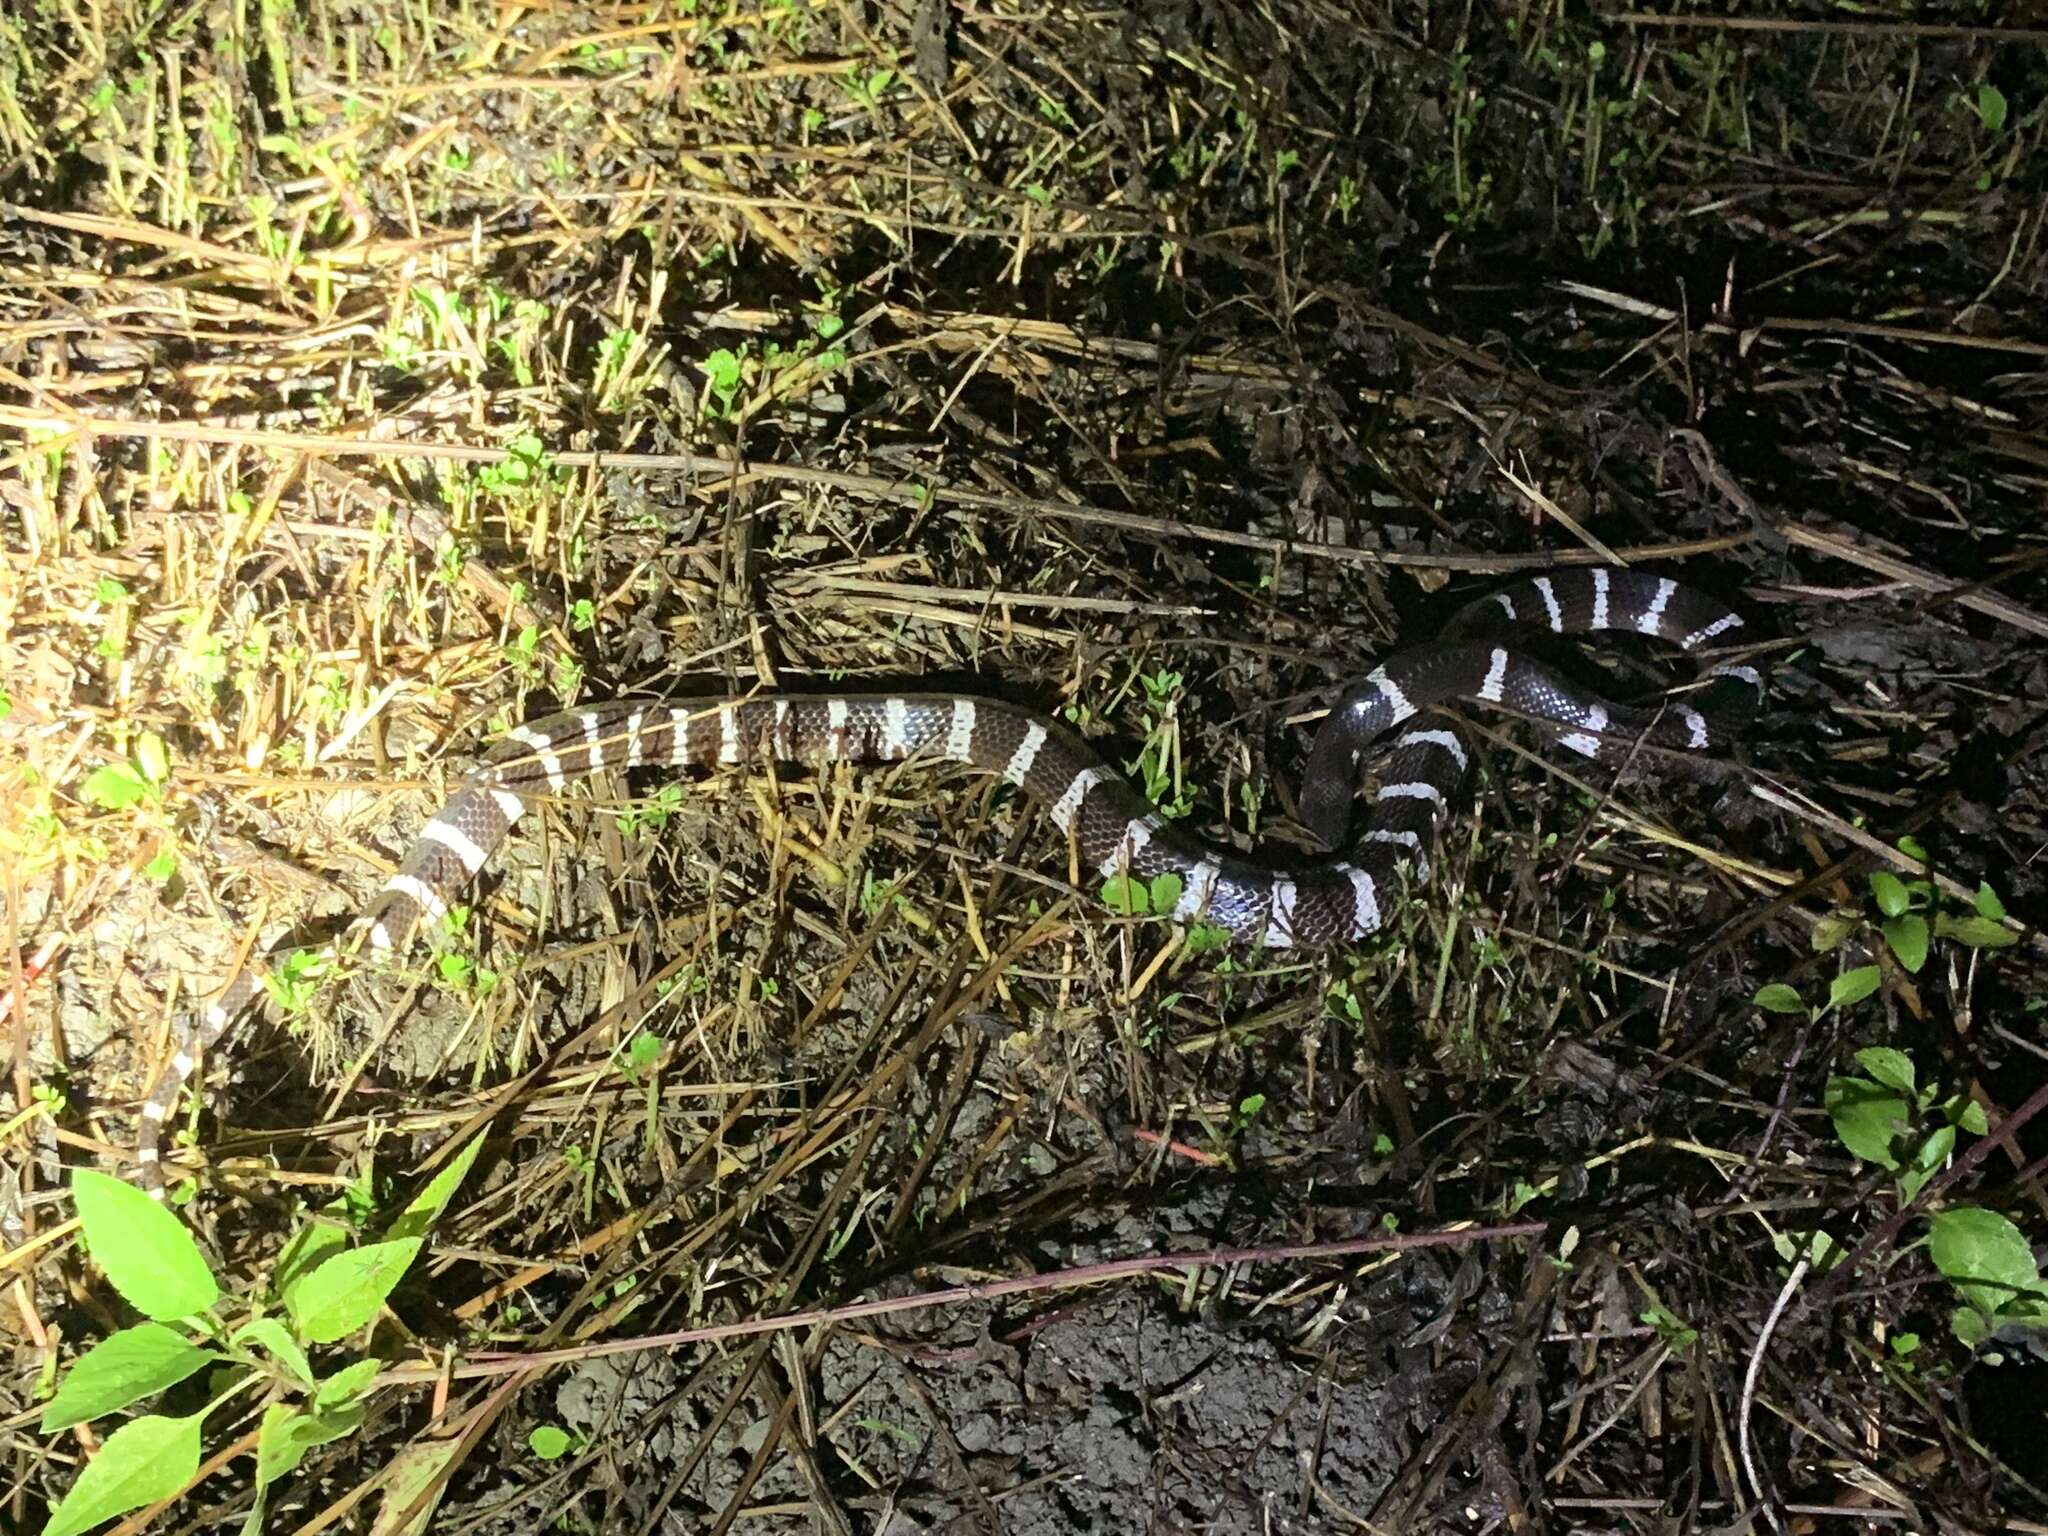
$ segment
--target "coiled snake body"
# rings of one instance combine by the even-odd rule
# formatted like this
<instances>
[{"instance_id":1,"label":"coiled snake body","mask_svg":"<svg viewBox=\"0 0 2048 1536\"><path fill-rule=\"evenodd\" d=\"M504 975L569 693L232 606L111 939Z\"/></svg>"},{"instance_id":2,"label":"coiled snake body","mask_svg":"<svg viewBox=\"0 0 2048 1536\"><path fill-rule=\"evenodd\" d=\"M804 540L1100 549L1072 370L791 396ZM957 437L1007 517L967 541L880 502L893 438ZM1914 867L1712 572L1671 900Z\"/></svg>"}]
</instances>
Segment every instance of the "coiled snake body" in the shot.
<instances>
[{"instance_id":1,"label":"coiled snake body","mask_svg":"<svg viewBox=\"0 0 2048 1536\"><path fill-rule=\"evenodd\" d=\"M1561 744L1589 758L1620 757L1640 744L1692 752L1717 748L1761 693L1755 669L1731 663L1705 669L1698 692L1656 708L1623 707L1598 699L1509 645L1512 627L1527 623L1559 633L1629 630L1696 652L1740 629L1741 617L1699 591L1638 571L1591 568L1534 577L1479 599L1454 615L1441 640L1392 656L1340 699L1312 746L1300 802L1303 824L1341 855L1282 871L1216 852L1166 819L1074 733L1048 717L990 698L940 694L774 695L669 705L629 700L590 705L515 728L483 757L424 827L400 868L334 947L361 937L388 955L450 909L534 799L601 770L659 764L679 768L738 764L762 755L802 763L897 761L911 756L967 764L1002 776L1044 806L1088 870L1147 881L1170 871L1182 880L1174 918L1216 923L1239 942L1279 949L1344 944L1383 928L1403 893L1401 862L1426 881L1430 842L1467 765L1466 747L1448 723L1416 725L1396 738L1362 834L1346 848L1362 751L1377 737L1437 703L1465 697L1547 721ZM172 1059L141 1108L136 1155L143 1184L161 1194L160 1131L198 1059L264 991L260 970L241 971L209 1006L176 1024Z\"/></svg>"}]
</instances>

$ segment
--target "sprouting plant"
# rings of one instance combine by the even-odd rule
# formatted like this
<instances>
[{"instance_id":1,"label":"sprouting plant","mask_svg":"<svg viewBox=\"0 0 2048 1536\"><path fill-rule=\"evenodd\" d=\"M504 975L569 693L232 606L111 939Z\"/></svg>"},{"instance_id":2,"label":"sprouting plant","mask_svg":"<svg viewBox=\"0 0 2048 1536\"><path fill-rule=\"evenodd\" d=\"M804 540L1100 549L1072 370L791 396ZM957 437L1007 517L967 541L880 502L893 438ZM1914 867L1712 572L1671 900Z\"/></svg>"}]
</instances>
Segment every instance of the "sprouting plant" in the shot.
<instances>
[{"instance_id":1,"label":"sprouting plant","mask_svg":"<svg viewBox=\"0 0 2048 1536\"><path fill-rule=\"evenodd\" d=\"M1968 913L1939 910L1940 892L1929 877L1902 878L1888 870L1878 870L1868 878L1871 895L1881 917L1877 928L1886 946L1904 969L1916 974L1924 967L1933 940L1947 940L1973 948L2005 948L2016 941L2017 935L2004 926L2005 907L1991 886L1980 883ZM1811 933L1811 945L1816 952L1832 951L1866 929L1867 915L1854 908L1840 908L1824 916ZM1928 864L1927 850L1911 837L1899 839L1898 850L1923 867Z\"/></svg>"},{"instance_id":2,"label":"sprouting plant","mask_svg":"<svg viewBox=\"0 0 2048 1536\"><path fill-rule=\"evenodd\" d=\"M1839 1140L1852 1155L1892 1173L1901 1202L1914 1202L1950 1159L1960 1134L1983 1135L1990 1128L1983 1107L1966 1092L1949 1092L1932 1079L1923 1084L1910 1056L1891 1047L1867 1047L1854 1053L1863 1075L1837 1075L1826 1084L1824 1106ZM1951 1330L1957 1341L1974 1350L2005 1326L2048 1327L2048 1285L2043 1284L2027 1238L2005 1215L1980 1207L1952 1204L1931 1215L1926 1238L1935 1267L1953 1284L1963 1303L1951 1313ZM1829 1268L1844 1257L1840 1244L1826 1231L1803 1236L1783 1232L1774 1242L1787 1262L1800 1257L1816 1268ZM1883 979L1879 966L1869 965L1840 973L1832 983L1828 1002L1812 1014L1848 1008L1874 994ZM1758 992L1757 1005L1776 1012L1807 1012L1796 990L1774 983Z\"/></svg>"},{"instance_id":3,"label":"sprouting plant","mask_svg":"<svg viewBox=\"0 0 2048 1536\"><path fill-rule=\"evenodd\" d=\"M633 381L633 366L643 353L643 339L637 330L622 327L610 330L597 344L592 390L599 411L617 410L635 396L644 392L644 379L637 387Z\"/></svg>"},{"instance_id":4,"label":"sprouting plant","mask_svg":"<svg viewBox=\"0 0 2048 1536\"><path fill-rule=\"evenodd\" d=\"M683 802L684 786L675 783L661 785L652 796L638 803L623 806L615 813L617 824L622 834L630 837L665 826L670 816L679 810Z\"/></svg>"},{"instance_id":5,"label":"sprouting plant","mask_svg":"<svg viewBox=\"0 0 2048 1536\"><path fill-rule=\"evenodd\" d=\"M264 977L264 985L275 1005L287 1020L296 1020L305 1014L319 985L333 970L332 956L320 949L298 949L289 953L278 963L270 967Z\"/></svg>"},{"instance_id":6,"label":"sprouting plant","mask_svg":"<svg viewBox=\"0 0 2048 1536\"><path fill-rule=\"evenodd\" d=\"M456 991L483 997L493 990L501 978L496 970L480 964L456 946L441 951L435 958L436 969L444 984ZM453 904L441 917L440 928L443 935L457 945L468 940L473 909L465 904Z\"/></svg>"},{"instance_id":7,"label":"sprouting plant","mask_svg":"<svg viewBox=\"0 0 2048 1536\"><path fill-rule=\"evenodd\" d=\"M1331 194L1331 205L1341 223L1349 224L1353 213L1362 197L1362 188L1357 179L1348 174L1340 174L1336 188Z\"/></svg>"},{"instance_id":8,"label":"sprouting plant","mask_svg":"<svg viewBox=\"0 0 2048 1536\"><path fill-rule=\"evenodd\" d=\"M1140 717L1140 727L1147 733L1137 760L1125 764L1126 771L1138 774L1148 797L1167 818L1183 818L1194 809L1194 794L1183 781L1176 705L1184 682L1180 672L1162 669L1138 677L1146 698Z\"/></svg>"},{"instance_id":9,"label":"sprouting plant","mask_svg":"<svg viewBox=\"0 0 2048 1536\"><path fill-rule=\"evenodd\" d=\"M1987 134L1995 136L2004 130L2008 114L2008 102L2003 92L1995 85L1987 81L1978 83L1974 98L1967 104L1975 113L1982 128Z\"/></svg>"},{"instance_id":10,"label":"sprouting plant","mask_svg":"<svg viewBox=\"0 0 2048 1536\"><path fill-rule=\"evenodd\" d=\"M743 344L739 350L718 348L705 358L706 388L700 409L715 419L732 420L736 413L736 401L749 370L748 348Z\"/></svg>"},{"instance_id":11,"label":"sprouting plant","mask_svg":"<svg viewBox=\"0 0 2048 1536\"><path fill-rule=\"evenodd\" d=\"M1697 1329L1684 1322L1661 1301L1654 1301L1639 1317L1640 1322L1656 1331L1667 1347L1675 1353L1683 1353L1694 1345L1699 1337Z\"/></svg>"},{"instance_id":12,"label":"sprouting plant","mask_svg":"<svg viewBox=\"0 0 2048 1536\"><path fill-rule=\"evenodd\" d=\"M498 496L511 497L547 484L554 471L552 460L539 437L531 433L521 433L505 444L501 459L477 471L477 483L482 490Z\"/></svg>"},{"instance_id":13,"label":"sprouting plant","mask_svg":"<svg viewBox=\"0 0 2048 1536\"><path fill-rule=\"evenodd\" d=\"M308 702L308 706L315 720L323 724L332 724L341 720L347 711L350 694L348 676L338 665L326 664L316 672Z\"/></svg>"},{"instance_id":14,"label":"sprouting plant","mask_svg":"<svg viewBox=\"0 0 2048 1536\"><path fill-rule=\"evenodd\" d=\"M1171 870L1155 875L1148 883L1123 874L1110 876L1101 887L1101 897L1111 910L1123 916L1171 915L1180 901L1184 887L1181 877Z\"/></svg>"},{"instance_id":15,"label":"sprouting plant","mask_svg":"<svg viewBox=\"0 0 2048 1536\"><path fill-rule=\"evenodd\" d=\"M145 731L135 738L133 760L108 763L89 773L79 786L80 798L105 811L122 811L159 800L169 777L168 747L157 733Z\"/></svg>"},{"instance_id":16,"label":"sprouting plant","mask_svg":"<svg viewBox=\"0 0 2048 1536\"><path fill-rule=\"evenodd\" d=\"M540 633L538 625L526 625L504 645L504 654L508 665L522 677L530 678L537 677L539 670L538 650Z\"/></svg>"},{"instance_id":17,"label":"sprouting plant","mask_svg":"<svg viewBox=\"0 0 2048 1536\"><path fill-rule=\"evenodd\" d=\"M209 1417L241 1398L270 1396L257 1425L253 1528L260 1527L271 1488L292 1473L309 1450L354 1433L364 1421L371 1383L384 1362L337 1344L367 1329L418 1255L427 1234L452 1199L482 1146L480 1137L462 1151L371 1242L351 1242L347 1221L363 1210L365 1199L338 1201L331 1217L306 1221L286 1243L269 1278L238 1294L226 1293L178 1216L126 1182L84 1168L73 1173L72 1190L86 1249L116 1292L146 1320L103 1337L69 1365L43 1412L39 1430L48 1435L121 1413L211 1367L210 1398L194 1413L177 1417L143 1413L104 1435L97 1457L85 1465L45 1527L45 1536L73 1536L117 1515L178 1494L199 1474ZM238 1428L244 1407L221 1416Z\"/></svg>"},{"instance_id":18,"label":"sprouting plant","mask_svg":"<svg viewBox=\"0 0 2048 1536\"><path fill-rule=\"evenodd\" d=\"M888 68L863 69L855 64L842 78L842 84L848 96L854 103L871 112L879 107L883 94L897 79L896 71Z\"/></svg>"}]
</instances>

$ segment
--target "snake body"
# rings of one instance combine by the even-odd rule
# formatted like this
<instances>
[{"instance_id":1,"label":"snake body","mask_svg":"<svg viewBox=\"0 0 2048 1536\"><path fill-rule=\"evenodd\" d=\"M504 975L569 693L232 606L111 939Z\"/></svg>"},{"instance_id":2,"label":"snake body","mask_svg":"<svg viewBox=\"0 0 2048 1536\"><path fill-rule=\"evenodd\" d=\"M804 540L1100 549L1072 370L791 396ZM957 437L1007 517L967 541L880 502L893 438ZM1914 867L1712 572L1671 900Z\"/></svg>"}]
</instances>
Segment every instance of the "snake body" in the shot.
<instances>
[{"instance_id":1,"label":"snake body","mask_svg":"<svg viewBox=\"0 0 2048 1536\"><path fill-rule=\"evenodd\" d=\"M1440 702L1466 698L1541 719L1564 747L1591 758L1617 758L1640 745L1695 752L1719 748L1762 691L1757 670L1734 662L1703 668L1698 690L1658 708L1625 708L1595 697L1511 646L1514 627L1528 624L1560 633L1630 630L1695 653L1738 632L1744 621L1724 604L1670 579L1631 570L1592 568L1534 577L1480 598L1454 615L1440 640L1391 656L1339 699L1312 746L1300 803L1303 824L1339 854L1283 871L1218 852L1169 821L1073 731L1047 716L995 699L957 694L762 695L671 704L625 700L588 705L514 728L482 757L423 828L400 867L334 947L365 937L374 950L394 955L423 924L440 922L531 804L592 773L649 766L709 768L771 757L793 763L889 762L912 758L961 763L1001 776L1045 807L1087 871L1148 881L1170 872L1182 883L1172 918L1216 923L1242 944L1288 949L1344 944L1384 928L1405 892L1401 864L1426 882L1432 837L1467 767L1467 747L1449 723L1414 723L1395 739L1361 834L1349 840L1361 755L1375 739ZM160 1131L200 1058L265 991L260 968L240 971L207 1007L178 1020L170 1063L141 1107L136 1155L143 1185L161 1194Z\"/></svg>"}]
</instances>

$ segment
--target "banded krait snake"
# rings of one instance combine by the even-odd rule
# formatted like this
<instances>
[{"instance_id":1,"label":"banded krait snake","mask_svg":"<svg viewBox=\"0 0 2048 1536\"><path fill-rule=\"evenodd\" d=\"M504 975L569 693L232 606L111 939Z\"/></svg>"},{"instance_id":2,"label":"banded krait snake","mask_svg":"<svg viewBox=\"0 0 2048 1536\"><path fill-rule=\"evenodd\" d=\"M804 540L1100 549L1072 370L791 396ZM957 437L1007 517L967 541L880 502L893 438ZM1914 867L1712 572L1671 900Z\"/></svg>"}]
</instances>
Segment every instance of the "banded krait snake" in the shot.
<instances>
[{"instance_id":1,"label":"banded krait snake","mask_svg":"<svg viewBox=\"0 0 2048 1536\"><path fill-rule=\"evenodd\" d=\"M399 870L335 946L363 937L388 955L449 910L534 798L601 770L652 765L699 767L740 764L765 752L788 762L890 762L914 756L996 772L1044 805L1087 869L1148 880L1171 871L1183 882L1173 918L1217 923L1240 942L1282 949L1340 944L1380 930L1400 897L1402 860L1426 881L1432 834L1467 766L1466 746L1447 724L1411 729L1395 740L1364 830L1346 854L1280 872L1214 851L1165 819L1073 732L1046 717L994 699L956 695L753 696L666 705L627 700L586 706L512 729L425 825ZM1588 757L1619 757L1642 745L1693 752L1717 747L1761 693L1760 674L1743 664L1711 666L1697 691L1658 708L1626 708L1601 701L1503 643L1515 624L1540 625L1559 633L1632 630L1695 652L1739 629L1741 617L1704 594L1651 574L1595 568L1534 577L1475 601L1452 618L1442 639L1391 657L1339 700L1313 744L1300 805L1303 823L1332 849L1346 844L1362 751L1377 736L1437 703L1467 697L1548 721L1561 744ZM241 971L208 1007L177 1024L171 1062L142 1106L136 1153L143 1183L161 1194L160 1130L199 1057L264 990L258 968Z\"/></svg>"}]
</instances>

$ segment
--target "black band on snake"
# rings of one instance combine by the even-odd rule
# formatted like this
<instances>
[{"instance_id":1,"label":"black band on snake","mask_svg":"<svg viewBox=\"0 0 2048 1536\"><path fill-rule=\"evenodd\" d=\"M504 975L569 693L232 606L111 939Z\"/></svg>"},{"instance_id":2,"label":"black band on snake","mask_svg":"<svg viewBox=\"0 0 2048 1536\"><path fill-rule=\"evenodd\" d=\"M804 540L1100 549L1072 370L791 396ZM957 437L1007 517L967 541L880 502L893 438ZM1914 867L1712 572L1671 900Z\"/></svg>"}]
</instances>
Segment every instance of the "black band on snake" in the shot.
<instances>
[{"instance_id":1,"label":"black band on snake","mask_svg":"<svg viewBox=\"0 0 2048 1536\"><path fill-rule=\"evenodd\" d=\"M1761 695L1759 672L1737 664L1707 668L1696 691L1657 708L1624 708L1598 699L1503 642L1518 623L1565 633L1630 630L1694 652L1739 630L1743 620L1717 601L1664 577L1598 567L1534 577L1476 601L1454 616L1442 640L1395 655L1340 699L1313 744L1299 806L1304 825L1342 855L1281 872L1215 851L1168 821L1072 731L1044 716L984 697L902 694L759 696L673 705L628 701L589 705L512 729L426 824L401 866L334 948L360 937L389 955L448 912L533 800L598 771L652 765L705 768L771 757L793 763L890 762L912 757L965 764L1002 776L1045 807L1088 870L1146 880L1170 871L1182 880L1174 919L1219 924L1238 942L1282 949L1346 944L1382 929L1404 892L1401 865L1426 882L1432 837L1467 766L1466 746L1448 724L1409 729L1396 738L1362 833L1346 847L1363 751L1377 737L1442 701L1470 698L1547 721L1561 744L1587 757L1617 759L1641 745L1695 752L1719 747ZM265 990L254 966L239 973L208 1007L178 1021L171 1061L141 1108L136 1154L143 1184L161 1195L160 1131L198 1059Z\"/></svg>"}]
</instances>

